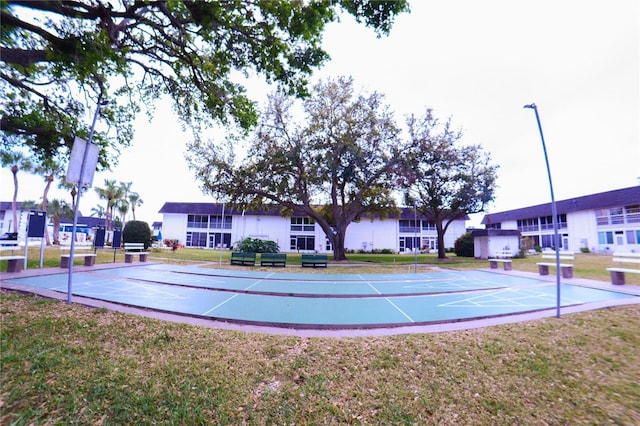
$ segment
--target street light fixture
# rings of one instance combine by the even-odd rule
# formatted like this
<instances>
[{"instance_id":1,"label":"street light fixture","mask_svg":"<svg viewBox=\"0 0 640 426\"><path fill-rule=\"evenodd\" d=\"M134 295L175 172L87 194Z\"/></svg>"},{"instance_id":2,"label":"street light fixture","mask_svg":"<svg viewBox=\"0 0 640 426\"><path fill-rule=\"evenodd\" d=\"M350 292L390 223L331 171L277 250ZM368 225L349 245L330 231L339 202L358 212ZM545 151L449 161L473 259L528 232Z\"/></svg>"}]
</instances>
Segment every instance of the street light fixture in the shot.
<instances>
[{"instance_id":1,"label":"street light fixture","mask_svg":"<svg viewBox=\"0 0 640 426\"><path fill-rule=\"evenodd\" d=\"M552 216L552 220L554 232L555 259L556 261L556 291L557 295L556 306L556 317L560 318L561 297L560 258L559 249L560 251L558 232L558 223L557 210L554 193L551 174L547 152L537 107L535 103L532 103L524 106L525 108L534 110L540 135L542 143L546 165L548 176L551 198Z\"/></svg>"}]
</instances>

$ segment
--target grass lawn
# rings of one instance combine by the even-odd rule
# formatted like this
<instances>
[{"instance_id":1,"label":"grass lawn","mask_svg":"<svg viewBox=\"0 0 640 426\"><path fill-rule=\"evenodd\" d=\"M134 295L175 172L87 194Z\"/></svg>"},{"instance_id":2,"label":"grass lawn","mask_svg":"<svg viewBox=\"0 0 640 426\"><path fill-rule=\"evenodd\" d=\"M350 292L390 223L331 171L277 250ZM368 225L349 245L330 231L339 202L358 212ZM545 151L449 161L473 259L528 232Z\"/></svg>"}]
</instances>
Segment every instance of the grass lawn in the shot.
<instances>
[{"instance_id":1,"label":"grass lawn","mask_svg":"<svg viewBox=\"0 0 640 426\"><path fill-rule=\"evenodd\" d=\"M0 425L11 424L461 424L483 425L506 424L640 424L640 304L482 329L432 334L346 338L302 338L223 330L171 323L31 296L1 292L0 297L0 387ZM606 280L610 256L578 255L576 261L576 276ZM218 262L219 252L180 249L176 252L153 252L150 259L171 262ZM364 268L371 271L409 270L414 256L398 257L381 265L353 255L352 260L370 264ZM461 259L439 262L427 256L420 262L461 269L487 267L489 262ZM535 270L535 259L515 259L514 270ZM59 265L59 253L46 254L53 267ZM99 253L98 263L110 262L112 253ZM349 268L332 266L324 273Z\"/></svg>"}]
</instances>

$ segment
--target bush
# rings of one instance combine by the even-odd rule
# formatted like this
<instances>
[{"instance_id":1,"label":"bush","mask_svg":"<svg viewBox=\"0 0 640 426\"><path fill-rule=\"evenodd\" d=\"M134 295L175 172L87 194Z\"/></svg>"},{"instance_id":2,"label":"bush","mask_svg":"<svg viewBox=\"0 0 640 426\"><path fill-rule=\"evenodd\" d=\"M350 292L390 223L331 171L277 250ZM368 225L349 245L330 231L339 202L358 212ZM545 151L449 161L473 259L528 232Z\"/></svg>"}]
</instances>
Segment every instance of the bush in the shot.
<instances>
[{"instance_id":1,"label":"bush","mask_svg":"<svg viewBox=\"0 0 640 426\"><path fill-rule=\"evenodd\" d=\"M127 222L122 232L122 236L123 242L128 243L144 243L146 250L151 244L151 237L152 233L150 228L147 222L141 221L133 220Z\"/></svg>"},{"instance_id":2,"label":"bush","mask_svg":"<svg viewBox=\"0 0 640 426\"><path fill-rule=\"evenodd\" d=\"M474 240L471 232L467 232L456 240L455 244L454 249L455 254L460 257L474 257Z\"/></svg>"},{"instance_id":3,"label":"bush","mask_svg":"<svg viewBox=\"0 0 640 426\"><path fill-rule=\"evenodd\" d=\"M237 251L243 252L264 253L279 253L279 248L276 242L269 240L254 239L249 237L237 242L236 247Z\"/></svg>"}]
</instances>

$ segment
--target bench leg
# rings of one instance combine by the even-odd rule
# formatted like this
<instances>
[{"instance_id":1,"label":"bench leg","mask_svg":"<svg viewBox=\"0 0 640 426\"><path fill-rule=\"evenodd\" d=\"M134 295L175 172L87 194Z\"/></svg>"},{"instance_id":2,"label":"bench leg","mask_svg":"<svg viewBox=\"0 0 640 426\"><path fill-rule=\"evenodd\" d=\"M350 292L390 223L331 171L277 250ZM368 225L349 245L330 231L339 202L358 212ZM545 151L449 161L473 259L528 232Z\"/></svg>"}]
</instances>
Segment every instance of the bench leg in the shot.
<instances>
[{"instance_id":1,"label":"bench leg","mask_svg":"<svg viewBox=\"0 0 640 426\"><path fill-rule=\"evenodd\" d=\"M624 272L616 271L611 271L611 278L612 284L617 285L624 285L625 283L625 276Z\"/></svg>"},{"instance_id":2,"label":"bench leg","mask_svg":"<svg viewBox=\"0 0 640 426\"><path fill-rule=\"evenodd\" d=\"M538 265L539 273L541 275L549 275L549 267L546 265Z\"/></svg>"},{"instance_id":3,"label":"bench leg","mask_svg":"<svg viewBox=\"0 0 640 426\"><path fill-rule=\"evenodd\" d=\"M493 269L497 269L498 267L498 263L494 261L490 261L490 268Z\"/></svg>"},{"instance_id":4,"label":"bench leg","mask_svg":"<svg viewBox=\"0 0 640 426\"><path fill-rule=\"evenodd\" d=\"M147 260L147 256L149 255L145 254L140 254L139 258L140 262L146 262Z\"/></svg>"},{"instance_id":5,"label":"bench leg","mask_svg":"<svg viewBox=\"0 0 640 426\"><path fill-rule=\"evenodd\" d=\"M8 262L7 267L7 272L20 272L22 269L23 259L10 259L6 262Z\"/></svg>"},{"instance_id":6,"label":"bench leg","mask_svg":"<svg viewBox=\"0 0 640 426\"><path fill-rule=\"evenodd\" d=\"M93 266L95 263L95 256L86 256L84 259L84 265L87 266Z\"/></svg>"},{"instance_id":7,"label":"bench leg","mask_svg":"<svg viewBox=\"0 0 640 426\"><path fill-rule=\"evenodd\" d=\"M61 268L69 268L69 265L70 257L61 257L61 265L60 263Z\"/></svg>"},{"instance_id":8,"label":"bench leg","mask_svg":"<svg viewBox=\"0 0 640 426\"><path fill-rule=\"evenodd\" d=\"M512 270L512 263L510 262L504 262L504 270L507 271Z\"/></svg>"},{"instance_id":9,"label":"bench leg","mask_svg":"<svg viewBox=\"0 0 640 426\"><path fill-rule=\"evenodd\" d=\"M125 263L133 263L133 255L131 254L126 254L125 252Z\"/></svg>"},{"instance_id":10,"label":"bench leg","mask_svg":"<svg viewBox=\"0 0 640 426\"><path fill-rule=\"evenodd\" d=\"M573 278L573 267L561 267L561 273L563 278Z\"/></svg>"}]
</instances>

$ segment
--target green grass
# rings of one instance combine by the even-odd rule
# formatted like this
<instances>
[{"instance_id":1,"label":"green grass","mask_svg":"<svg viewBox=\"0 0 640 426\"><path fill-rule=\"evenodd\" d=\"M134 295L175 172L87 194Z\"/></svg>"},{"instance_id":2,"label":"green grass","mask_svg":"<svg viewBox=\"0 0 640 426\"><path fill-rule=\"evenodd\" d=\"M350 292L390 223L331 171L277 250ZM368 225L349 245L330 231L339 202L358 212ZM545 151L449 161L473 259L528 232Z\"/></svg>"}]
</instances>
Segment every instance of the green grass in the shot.
<instances>
[{"instance_id":1,"label":"green grass","mask_svg":"<svg viewBox=\"0 0 640 426\"><path fill-rule=\"evenodd\" d=\"M0 297L0 425L8 424L477 424L640 424L640 305L613 308L517 324L455 332L384 337L335 338L302 338L213 329L166 322L30 296L1 292ZM359 272L413 271L414 255L353 255L348 256ZM204 263L219 268L220 251L181 249L176 252L153 250L149 260L177 263ZM611 256L577 254L575 276L609 281L606 268L611 264ZM489 262L458 257L439 262L434 255L419 255L419 263L457 269L487 268ZM535 272L537 258L514 259L514 269ZM59 249L47 248L45 265L59 266ZM352 266L332 266L315 273L354 271ZM113 251L99 252L97 263L113 262ZM30 267L37 267L38 252L30 253ZM222 252L222 267L228 268L229 252ZM299 263L299 255L289 254L289 264ZM116 253L116 261L123 261L123 254ZM300 271L294 265L286 270Z\"/></svg>"},{"instance_id":2,"label":"green grass","mask_svg":"<svg viewBox=\"0 0 640 426\"><path fill-rule=\"evenodd\" d=\"M461 424L482 425L505 424L640 424L640 305L627 306L529 322L465 331L384 337L334 338L299 338L214 329L165 322L24 295L0 293L1 381L0 424Z\"/></svg>"}]
</instances>

